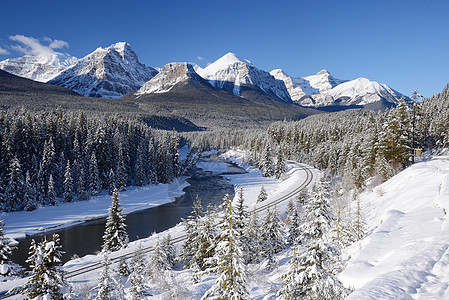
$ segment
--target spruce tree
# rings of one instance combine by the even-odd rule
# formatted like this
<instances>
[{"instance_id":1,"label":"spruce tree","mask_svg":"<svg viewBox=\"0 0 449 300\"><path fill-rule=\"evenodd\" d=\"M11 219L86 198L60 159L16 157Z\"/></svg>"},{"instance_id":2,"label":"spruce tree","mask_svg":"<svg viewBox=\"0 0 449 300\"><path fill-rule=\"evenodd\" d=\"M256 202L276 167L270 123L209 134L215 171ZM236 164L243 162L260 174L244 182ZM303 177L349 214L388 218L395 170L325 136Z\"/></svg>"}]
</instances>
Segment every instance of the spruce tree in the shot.
<instances>
[{"instance_id":1,"label":"spruce tree","mask_svg":"<svg viewBox=\"0 0 449 300\"><path fill-rule=\"evenodd\" d=\"M54 187L53 175L51 174L50 174L47 191L47 201L49 205L58 205L58 201L56 197L56 193Z\"/></svg>"},{"instance_id":2,"label":"spruce tree","mask_svg":"<svg viewBox=\"0 0 449 300\"><path fill-rule=\"evenodd\" d=\"M277 154L277 158L274 170L274 174L277 179L280 179L283 174L285 173L285 169L286 167L283 154L281 149L278 149Z\"/></svg>"},{"instance_id":3,"label":"spruce tree","mask_svg":"<svg viewBox=\"0 0 449 300\"><path fill-rule=\"evenodd\" d=\"M248 225L245 227L243 236L245 237L245 242L242 244L243 260L245 264L253 263L257 263L260 261L261 245L262 245L261 240L261 231L257 211L254 209L249 216Z\"/></svg>"},{"instance_id":4,"label":"spruce tree","mask_svg":"<svg viewBox=\"0 0 449 300\"><path fill-rule=\"evenodd\" d=\"M276 207L272 208L268 207L266 215L262 224L262 226L264 229L261 236L262 244L262 256L266 258L267 260L266 268L270 270L274 268L276 264L275 254L280 252L285 248L285 244L282 232L281 224L281 220L279 218L279 214Z\"/></svg>"},{"instance_id":5,"label":"spruce tree","mask_svg":"<svg viewBox=\"0 0 449 300\"><path fill-rule=\"evenodd\" d=\"M112 203L109 209L109 213L106 222L105 228L105 232L103 236L103 244L102 251L105 252L112 251L116 251L126 247L128 243L128 235L126 229L125 218L122 213L123 208L121 207L118 189L114 189L112 197Z\"/></svg>"},{"instance_id":6,"label":"spruce tree","mask_svg":"<svg viewBox=\"0 0 449 300\"><path fill-rule=\"evenodd\" d=\"M64 185L63 200L65 202L73 202L73 182L71 169L69 160L67 162L64 175L64 180L63 187Z\"/></svg>"},{"instance_id":7,"label":"spruce tree","mask_svg":"<svg viewBox=\"0 0 449 300\"><path fill-rule=\"evenodd\" d=\"M97 196L100 194L101 188L100 178L99 174L99 170L97 160L95 153L96 152L92 152L89 162L89 178L88 187L89 195L92 196Z\"/></svg>"},{"instance_id":8,"label":"spruce tree","mask_svg":"<svg viewBox=\"0 0 449 300\"><path fill-rule=\"evenodd\" d=\"M186 238L182 247L181 260L185 263L187 268L194 267L200 263L195 259L193 259L199 249L199 242L198 244L199 236L198 231L200 227L201 221L201 216L203 213L203 209L201 203L201 199L197 196L193 203L193 209L192 214L185 219L183 219L183 224L185 228L186 232Z\"/></svg>"},{"instance_id":9,"label":"spruce tree","mask_svg":"<svg viewBox=\"0 0 449 300\"><path fill-rule=\"evenodd\" d=\"M117 283L111 275L110 273L108 253L104 253L104 258L102 262L103 268L99 278L98 279L99 283L98 284L95 288L97 290L97 294L94 299L97 300L105 300L114 299L115 289L117 285Z\"/></svg>"},{"instance_id":10,"label":"spruce tree","mask_svg":"<svg viewBox=\"0 0 449 300\"><path fill-rule=\"evenodd\" d=\"M63 277L63 272L60 266L62 254L59 235L53 234L51 241L47 241L46 236L39 244L32 240L29 253L30 255L27 261L30 266L32 274L27 283L21 288L20 292L27 295L31 299L39 298L46 299L52 299L56 300L63 299L63 288L67 285Z\"/></svg>"},{"instance_id":11,"label":"spruce tree","mask_svg":"<svg viewBox=\"0 0 449 300\"><path fill-rule=\"evenodd\" d=\"M144 266L145 266L145 261L143 256L143 252L142 245L139 243L136 249L133 254L131 265L132 271L127 280L130 282L130 295L132 300L137 300L144 299L145 296L148 295L146 282L145 275L146 274Z\"/></svg>"},{"instance_id":12,"label":"spruce tree","mask_svg":"<svg viewBox=\"0 0 449 300\"><path fill-rule=\"evenodd\" d=\"M265 177L270 177L274 175L274 173L272 157L271 151L269 145L267 145L264 152L263 151L262 160L260 164L260 168L262 171L262 175Z\"/></svg>"},{"instance_id":13,"label":"spruce tree","mask_svg":"<svg viewBox=\"0 0 449 300\"><path fill-rule=\"evenodd\" d=\"M262 184L260 192L257 199L257 203L263 202L263 201L267 200L268 196L267 192L266 192L264 187Z\"/></svg>"},{"instance_id":14,"label":"spruce tree","mask_svg":"<svg viewBox=\"0 0 449 300\"><path fill-rule=\"evenodd\" d=\"M0 281L11 279L11 277L19 276L22 272L22 268L18 265L12 262L9 257L11 256L12 252L12 247L10 246L11 240L5 237L5 233L3 229L5 224L3 220L0 219Z\"/></svg>"},{"instance_id":15,"label":"spruce tree","mask_svg":"<svg viewBox=\"0 0 449 300\"><path fill-rule=\"evenodd\" d=\"M215 262L214 267L207 269L204 273L208 274L215 273L218 277L213 286L205 293L201 299L248 299L248 292L246 286L246 276L242 259L242 253L238 233L233 227L234 218L232 212L232 203L227 194L224 199L223 212L223 217L218 225L223 229L219 235L214 257L212 258Z\"/></svg>"},{"instance_id":16,"label":"spruce tree","mask_svg":"<svg viewBox=\"0 0 449 300\"><path fill-rule=\"evenodd\" d=\"M9 212L15 211L22 202L23 194L23 186L24 184L19 161L15 156L11 162L9 166L9 177L8 184L6 188L5 197L4 211Z\"/></svg>"},{"instance_id":17,"label":"spruce tree","mask_svg":"<svg viewBox=\"0 0 449 300\"><path fill-rule=\"evenodd\" d=\"M23 205L23 209L26 211L31 211L37 208L36 197L36 190L34 185L31 181L30 174L28 170L26 174L25 185L24 196Z\"/></svg>"}]
</instances>

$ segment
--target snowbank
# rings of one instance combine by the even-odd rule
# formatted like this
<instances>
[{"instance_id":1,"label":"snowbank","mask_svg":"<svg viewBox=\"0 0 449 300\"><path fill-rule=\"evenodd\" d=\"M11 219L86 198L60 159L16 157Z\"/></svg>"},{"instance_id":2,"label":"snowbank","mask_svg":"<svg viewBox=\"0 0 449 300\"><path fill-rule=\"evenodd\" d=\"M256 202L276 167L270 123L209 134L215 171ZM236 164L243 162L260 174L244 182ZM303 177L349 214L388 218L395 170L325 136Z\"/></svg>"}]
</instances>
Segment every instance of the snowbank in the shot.
<instances>
[{"instance_id":1,"label":"snowbank","mask_svg":"<svg viewBox=\"0 0 449 300\"><path fill-rule=\"evenodd\" d=\"M351 258L347 267L340 276L345 284L357 288L347 299L449 299L449 234L447 217L446 213L449 207L449 161L436 159L431 161L418 163L405 170L370 192L366 192L360 196L361 203L367 223L367 236L347 249Z\"/></svg>"},{"instance_id":2,"label":"snowbank","mask_svg":"<svg viewBox=\"0 0 449 300\"><path fill-rule=\"evenodd\" d=\"M4 230L8 238L22 238L26 235L36 234L42 231L65 227L87 220L102 217L108 215L108 209L111 204L111 197L107 192L103 191L101 195L86 201L81 201L70 203L60 203L59 206L49 206L41 207L31 212L23 211L7 213L1 213L0 217L5 220L5 225ZM164 204L175 200L175 198L183 194L183 188L189 184L183 179L175 179L172 183L168 184L149 185L142 187L128 187L127 191L121 192L120 197L125 214L135 211L144 209Z\"/></svg>"}]
</instances>

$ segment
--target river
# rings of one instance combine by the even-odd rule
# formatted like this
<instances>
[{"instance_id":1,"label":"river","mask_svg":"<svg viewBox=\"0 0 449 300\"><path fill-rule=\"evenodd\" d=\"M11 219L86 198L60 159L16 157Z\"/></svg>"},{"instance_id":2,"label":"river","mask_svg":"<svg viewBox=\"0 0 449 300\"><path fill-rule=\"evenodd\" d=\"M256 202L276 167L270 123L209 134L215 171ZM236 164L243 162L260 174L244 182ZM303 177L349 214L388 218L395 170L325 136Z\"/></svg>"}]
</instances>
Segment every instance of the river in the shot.
<instances>
[{"instance_id":1,"label":"river","mask_svg":"<svg viewBox=\"0 0 449 300\"><path fill-rule=\"evenodd\" d=\"M127 231L131 242L141 238L146 238L155 232L157 233L168 229L174 226L180 222L182 218L186 218L191 214L193 202L197 195L201 198L203 207L206 207L209 203L213 205L220 205L225 194L229 194L232 200L234 196L234 189L225 178L213 173L204 171L200 169L195 169L190 172L187 182L191 184L182 190L186 193L177 198L175 202L169 203L159 206L131 213L126 216ZM63 264L75 256L81 257L88 254L93 254L100 251L103 242L102 237L104 232L105 222L105 217L87 221L80 224L53 231L26 237L28 238L18 240L18 244L12 254L12 261L26 267L29 267L25 262L28 256L29 248L32 238L39 242L46 234L47 240L51 239L51 234L56 233L60 235L62 249L65 253L62 258ZM230 164L229 172L226 174L235 174L245 172L235 164Z\"/></svg>"}]
</instances>

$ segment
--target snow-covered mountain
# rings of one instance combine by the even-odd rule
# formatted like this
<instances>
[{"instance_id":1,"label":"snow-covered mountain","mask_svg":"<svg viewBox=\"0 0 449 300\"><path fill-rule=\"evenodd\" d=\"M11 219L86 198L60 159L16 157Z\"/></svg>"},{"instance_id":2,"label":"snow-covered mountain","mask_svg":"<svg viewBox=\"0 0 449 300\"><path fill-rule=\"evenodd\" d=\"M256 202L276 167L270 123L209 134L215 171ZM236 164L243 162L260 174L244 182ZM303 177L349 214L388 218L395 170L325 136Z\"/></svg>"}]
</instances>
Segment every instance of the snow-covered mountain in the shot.
<instances>
[{"instance_id":1,"label":"snow-covered mountain","mask_svg":"<svg viewBox=\"0 0 449 300\"><path fill-rule=\"evenodd\" d=\"M77 60L77 58L64 53L58 53L45 56L38 56L26 55L22 57L7 59L0 62L0 69L1 69L15 75L41 82L46 82L52 79L58 75Z\"/></svg>"},{"instance_id":2,"label":"snow-covered mountain","mask_svg":"<svg viewBox=\"0 0 449 300\"><path fill-rule=\"evenodd\" d=\"M120 42L105 48L98 48L92 53L78 60L70 67L54 78L49 83L69 88L78 93L85 96L118 98L140 87L158 73L154 68L147 67L139 61L137 56L128 43Z\"/></svg>"},{"instance_id":3,"label":"snow-covered mountain","mask_svg":"<svg viewBox=\"0 0 449 300\"><path fill-rule=\"evenodd\" d=\"M198 74L209 82L214 88L225 90L237 96L242 96L242 92L246 90L254 90L262 92L270 96L271 97L284 102L291 102L290 96L283 82L274 78L271 74L255 67L250 61L238 58L234 53L228 53L204 69L198 68L197 69Z\"/></svg>"},{"instance_id":4,"label":"snow-covered mountain","mask_svg":"<svg viewBox=\"0 0 449 300\"><path fill-rule=\"evenodd\" d=\"M151 79L142 85L142 87L135 93L136 97L144 94L159 93L163 93L168 92L175 86L181 83L191 82L195 85L202 83L207 85L207 82L197 74L192 65L187 63L170 63L165 65L161 71L155 76Z\"/></svg>"},{"instance_id":5,"label":"snow-covered mountain","mask_svg":"<svg viewBox=\"0 0 449 300\"><path fill-rule=\"evenodd\" d=\"M275 78L284 82L290 94L292 100L303 106L320 107L340 105L341 106L357 105L364 106L379 103L383 106L396 105L403 95L384 84L369 80L365 78L359 78L350 81L338 79L334 77L326 70L322 70L315 75L304 77L290 77L279 68L270 72Z\"/></svg>"}]
</instances>

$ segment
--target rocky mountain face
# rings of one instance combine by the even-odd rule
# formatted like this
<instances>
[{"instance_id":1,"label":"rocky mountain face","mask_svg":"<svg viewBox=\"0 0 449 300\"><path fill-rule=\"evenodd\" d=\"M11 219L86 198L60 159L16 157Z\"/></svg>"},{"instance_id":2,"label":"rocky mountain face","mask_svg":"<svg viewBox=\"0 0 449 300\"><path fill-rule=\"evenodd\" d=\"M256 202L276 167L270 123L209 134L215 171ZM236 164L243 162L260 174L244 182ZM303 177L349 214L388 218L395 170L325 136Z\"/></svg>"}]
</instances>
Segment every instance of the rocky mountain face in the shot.
<instances>
[{"instance_id":1,"label":"rocky mountain face","mask_svg":"<svg viewBox=\"0 0 449 300\"><path fill-rule=\"evenodd\" d=\"M384 84L369 80L365 78L358 78L354 80L343 80L335 78L326 70L322 70L315 75L304 77L290 77L279 68L270 72L275 78L284 82L293 101L303 106L314 107L343 106L361 106L369 108L383 109L397 104L403 95Z\"/></svg>"},{"instance_id":2,"label":"rocky mountain face","mask_svg":"<svg viewBox=\"0 0 449 300\"><path fill-rule=\"evenodd\" d=\"M258 69L248 60L239 59L234 53L228 53L204 69L198 68L197 71L200 76L209 81L212 86L218 89L224 90L229 92L236 96L240 96L245 97L245 91L256 91L261 92L277 100L285 102L291 102L290 96L286 88L284 83L280 80L275 79L272 75L265 71Z\"/></svg>"},{"instance_id":3,"label":"rocky mountain face","mask_svg":"<svg viewBox=\"0 0 449 300\"><path fill-rule=\"evenodd\" d=\"M52 79L58 75L78 59L67 54L57 53L47 56L38 56L26 55L22 57L7 59L0 62L0 69L12 74L40 82L46 82Z\"/></svg>"},{"instance_id":4,"label":"rocky mountain face","mask_svg":"<svg viewBox=\"0 0 449 300\"><path fill-rule=\"evenodd\" d=\"M145 94L156 93L163 93L168 92L174 87L179 84L183 84L190 83L196 85L202 84L209 85L205 80L198 75L191 64L185 63L169 63L163 67L159 73L150 80L142 85L142 87L134 94L137 96Z\"/></svg>"},{"instance_id":5,"label":"rocky mountain face","mask_svg":"<svg viewBox=\"0 0 449 300\"><path fill-rule=\"evenodd\" d=\"M71 66L49 81L50 84L66 87L84 96L118 98L134 90L138 89L147 81L157 74L156 70L150 67L147 67L139 61L137 56L128 43L121 42L112 45L106 48L98 48L92 53L78 60Z\"/></svg>"}]
</instances>

